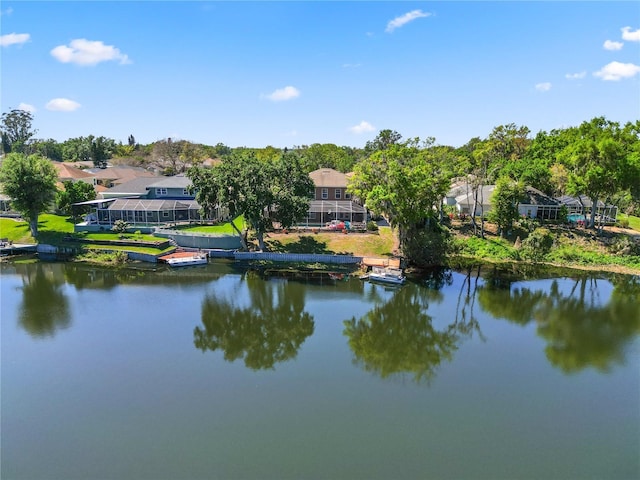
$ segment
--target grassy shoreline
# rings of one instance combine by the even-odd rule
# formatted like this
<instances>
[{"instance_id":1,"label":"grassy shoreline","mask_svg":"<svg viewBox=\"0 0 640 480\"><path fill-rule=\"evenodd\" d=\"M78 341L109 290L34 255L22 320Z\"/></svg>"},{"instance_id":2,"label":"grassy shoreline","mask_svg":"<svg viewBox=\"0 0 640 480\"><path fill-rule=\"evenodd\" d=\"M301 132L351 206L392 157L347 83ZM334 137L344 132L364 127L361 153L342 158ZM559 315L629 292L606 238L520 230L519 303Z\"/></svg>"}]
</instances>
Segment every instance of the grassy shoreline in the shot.
<instances>
[{"instance_id":1,"label":"grassy shoreline","mask_svg":"<svg viewBox=\"0 0 640 480\"><path fill-rule=\"evenodd\" d=\"M451 224L454 251L442 261L443 266L472 263L511 264L558 267L585 270L640 275L640 255L627 254L640 246L640 231L607 228L601 237L589 230L546 225L554 236L554 247L546 257L537 262L529 261L521 257L513 237L522 232L517 231L507 240L496 235L495 225L485 224L485 239L474 236L470 224ZM391 258L398 255L398 243L394 232L388 227L381 227L378 232L356 233L294 231L289 233L271 232L265 235L265 243L270 251L288 253L344 254L365 257ZM65 246L80 246L77 242L70 241L69 236L81 238L86 242L92 240L115 240L119 237L112 233L74 234L72 222L68 218L52 215L42 215L39 224L39 242ZM123 261L121 251L135 251L156 255L164 254L171 249L160 249L147 246L125 246L84 243L82 247L87 253L74 260L110 265ZM0 217L0 236L16 243L36 243L29 233L27 223ZM128 240L144 242L159 240L154 236L134 233L127 235ZM113 254L100 254L106 250L111 250Z\"/></svg>"}]
</instances>

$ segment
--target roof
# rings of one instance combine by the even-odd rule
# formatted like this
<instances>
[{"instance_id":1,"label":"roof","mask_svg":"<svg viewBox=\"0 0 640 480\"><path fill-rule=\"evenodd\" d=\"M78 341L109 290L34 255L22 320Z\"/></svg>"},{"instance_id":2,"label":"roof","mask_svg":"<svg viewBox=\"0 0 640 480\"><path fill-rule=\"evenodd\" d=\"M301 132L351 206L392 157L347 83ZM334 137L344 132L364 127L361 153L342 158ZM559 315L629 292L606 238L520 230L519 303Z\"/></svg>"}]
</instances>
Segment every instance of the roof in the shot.
<instances>
[{"instance_id":1,"label":"roof","mask_svg":"<svg viewBox=\"0 0 640 480\"><path fill-rule=\"evenodd\" d=\"M80 202L72 204L73 205L92 205L108 203L115 201L115 199L97 199L93 200L81 202Z\"/></svg>"},{"instance_id":2,"label":"roof","mask_svg":"<svg viewBox=\"0 0 640 480\"><path fill-rule=\"evenodd\" d=\"M137 177L117 185L106 190L102 193L108 196L112 194L117 194L119 197L123 194L134 196L146 196L148 192L148 187L158 181L158 177Z\"/></svg>"},{"instance_id":3,"label":"roof","mask_svg":"<svg viewBox=\"0 0 640 480\"><path fill-rule=\"evenodd\" d=\"M58 174L58 178L63 180L68 179L73 179L77 180L89 178L95 178L95 175L91 173L81 169L75 167L69 164L62 162L52 162L52 163Z\"/></svg>"},{"instance_id":4,"label":"roof","mask_svg":"<svg viewBox=\"0 0 640 480\"><path fill-rule=\"evenodd\" d=\"M175 188L184 189L192 185L192 181L187 177L183 175L177 175L169 177L161 177L154 183L148 185L148 189L155 188Z\"/></svg>"},{"instance_id":5,"label":"roof","mask_svg":"<svg viewBox=\"0 0 640 480\"><path fill-rule=\"evenodd\" d=\"M584 195L581 195L577 197L567 195L556 198L561 204L569 206L583 206L586 208L592 208L593 204L592 200L588 197ZM605 206L602 201L598 200L597 207L603 207Z\"/></svg>"},{"instance_id":6,"label":"roof","mask_svg":"<svg viewBox=\"0 0 640 480\"><path fill-rule=\"evenodd\" d=\"M113 180L129 178L144 177L158 177L154 173L139 167L109 167L104 169L100 168L92 169L90 170L97 179L106 180Z\"/></svg>"},{"instance_id":7,"label":"roof","mask_svg":"<svg viewBox=\"0 0 640 480\"><path fill-rule=\"evenodd\" d=\"M539 190L528 185L525 189L525 198L520 202L521 204L540 205L545 205L549 206L554 205L559 205L559 201L545 194Z\"/></svg>"},{"instance_id":8,"label":"roof","mask_svg":"<svg viewBox=\"0 0 640 480\"><path fill-rule=\"evenodd\" d=\"M109 210L127 210L150 211L179 210L189 209L192 210L200 210L200 205L194 200L154 200L132 199L117 199L109 206Z\"/></svg>"},{"instance_id":9,"label":"roof","mask_svg":"<svg viewBox=\"0 0 640 480\"><path fill-rule=\"evenodd\" d=\"M316 187L328 187L345 188L347 187L348 179L347 175L336 170L328 168L323 168L314 171L309 174Z\"/></svg>"},{"instance_id":10,"label":"roof","mask_svg":"<svg viewBox=\"0 0 640 480\"><path fill-rule=\"evenodd\" d=\"M495 185L484 185L478 192L478 199L479 205L481 201L485 205L489 205L490 203L491 196L496 187ZM457 204L472 205L474 202L474 198L475 196L473 191L469 191L468 193L464 193L455 197L456 202Z\"/></svg>"}]
</instances>

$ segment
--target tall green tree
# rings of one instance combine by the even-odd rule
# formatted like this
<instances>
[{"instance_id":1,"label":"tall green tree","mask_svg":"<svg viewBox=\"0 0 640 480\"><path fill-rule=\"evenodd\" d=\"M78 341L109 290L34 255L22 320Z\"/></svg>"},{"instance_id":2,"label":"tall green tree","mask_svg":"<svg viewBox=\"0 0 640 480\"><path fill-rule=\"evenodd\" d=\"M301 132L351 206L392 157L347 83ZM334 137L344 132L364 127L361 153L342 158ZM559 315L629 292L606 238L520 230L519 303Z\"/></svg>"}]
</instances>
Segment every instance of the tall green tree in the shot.
<instances>
[{"instance_id":1,"label":"tall green tree","mask_svg":"<svg viewBox=\"0 0 640 480\"><path fill-rule=\"evenodd\" d=\"M242 214L250 229L255 231L260 250L265 250L264 233L271 229L274 221L279 222L284 229L290 227L305 217L314 187L309 175L301 168L297 154L287 153L275 162L258 160L249 150L226 157L220 164L208 169L196 166L189 169L187 175L192 181L197 200L202 207L206 216L218 208L226 208L233 219ZM234 222L231 223L241 237L244 249L247 247L245 235Z\"/></svg>"},{"instance_id":2,"label":"tall green tree","mask_svg":"<svg viewBox=\"0 0 640 480\"><path fill-rule=\"evenodd\" d=\"M0 131L2 150L5 154L10 152L23 153L27 153L27 148L29 140L38 132L32 128L33 116L31 112L18 109L14 109L10 111L3 113L1 118Z\"/></svg>"},{"instance_id":3,"label":"tall green tree","mask_svg":"<svg viewBox=\"0 0 640 480\"><path fill-rule=\"evenodd\" d=\"M389 148L393 145L400 144L402 139L402 135L395 131L388 129L384 129L379 132L375 139L366 143L364 150L366 155L370 155L377 151L387 150Z\"/></svg>"},{"instance_id":4,"label":"tall green tree","mask_svg":"<svg viewBox=\"0 0 640 480\"><path fill-rule=\"evenodd\" d=\"M377 151L356 165L348 190L363 201L368 209L383 216L398 233L401 249L409 262L418 265L427 265L437 263L441 258L445 244L440 241L444 233L438 220L441 201L449 187L449 173L437 162L437 158L426 148L421 148L417 142L409 142L402 144L395 144L384 150ZM421 248L426 244L430 244L430 249Z\"/></svg>"},{"instance_id":5,"label":"tall green tree","mask_svg":"<svg viewBox=\"0 0 640 480\"><path fill-rule=\"evenodd\" d=\"M62 148L64 161L82 162L91 161L95 167L106 168L108 160L111 159L117 148L116 140L102 136L97 137L90 135L86 137L71 138L64 142Z\"/></svg>"},{"instance_id":6,"label":"tall green tree","mask_svg":"<svg viewBox=\"0 0 640 480\"><path fill-rule=\"evenodd\" d=\"M23 218L28 221L32 236L36 239L38 231L38 215L43 212L53 203L57 189L56 188L57 172L50 161L42 157L34 155L27 156L19 153L10 153L4 160L0 168L0 184L3 193L10 196L13 208L22 214Z\"/></svg>"},{"instance_id":7,"label":"tall green tree","mask_svg":"<svg viewBox=\"0 0 640 480\"><path fill-rule=\"evenodd\" d=\"M96 192L94 188L91 184L82 181L76 182L68 180L63 182L63 190L58 191L56 197L56 205L59 211L65 214L73 214L75 217L87 213L89 209L87 206L72 208L72 204L94 200L96 197Z\"/></svg>"},{"instance_id":8,"label":"tall green tree","mask_svg":"<svg viewBox=\"0 0 640 480\"><path fill-rule=\"evenodd\" d=\"M497 180L496 187L491 198L491 202L492 208L488 214L489 219L498 225L499 233L501 237L513 227L513 223L517 220L519 216L518 205L524 195L525 191L523 184L513 182L510 178L502 177Z\"/></svg>"},{"instance_id":9,"label":"tall green tree","mask_svg":"<svg viewBox=\"0 0 640 480\"><path fill-rule=\"evenodd\" d=\"M36 139L30 143L29 150L31 154L36 154L54 161L61 162L63 161L63 144L59 143L53 139Z\"/></svg>"},{"instance_id":10,"label":"tall green tree","mask_svg":"<svg viewBox=\"0 0 640 480\"><path fill-rule=\"evenodd\" d=\"M599 200L609 201L612 196L621 191L633 187L640 177L640 165L633 154L633 144L629 145L629 140L624 134L618 123L609 121L603 117L597 117L588 122L583 122L575 131L575 140L564 149L563 154L570 167L567 189L571 195L585 195L593 202L588 226L594 229Z\"/></svg>"}]
</instances>

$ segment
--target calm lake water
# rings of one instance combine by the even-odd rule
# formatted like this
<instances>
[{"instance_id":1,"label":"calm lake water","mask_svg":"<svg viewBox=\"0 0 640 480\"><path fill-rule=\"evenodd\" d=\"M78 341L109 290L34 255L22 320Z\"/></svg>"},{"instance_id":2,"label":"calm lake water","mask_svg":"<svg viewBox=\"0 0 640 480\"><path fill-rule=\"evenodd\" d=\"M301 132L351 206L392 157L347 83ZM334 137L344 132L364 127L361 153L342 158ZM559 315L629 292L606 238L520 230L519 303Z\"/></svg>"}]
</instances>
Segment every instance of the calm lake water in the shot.
<instances>
[{"instance_id":1,"label":"calm lake water","mask_svg":"<svg viewBox=\"0 0 640 480\"><path fill-rule=\"evenodd\" d=\"M640 476L640 276L593 276L585 273L532 275L484 268L461 272L439 271L394 290L355 279L343 280L320 276L287 277L240 270L225 262L180 270L111 270L83 265L39 263L1 266L1 479L315 479L634 479Z\"/></svg>"}]
</instances>

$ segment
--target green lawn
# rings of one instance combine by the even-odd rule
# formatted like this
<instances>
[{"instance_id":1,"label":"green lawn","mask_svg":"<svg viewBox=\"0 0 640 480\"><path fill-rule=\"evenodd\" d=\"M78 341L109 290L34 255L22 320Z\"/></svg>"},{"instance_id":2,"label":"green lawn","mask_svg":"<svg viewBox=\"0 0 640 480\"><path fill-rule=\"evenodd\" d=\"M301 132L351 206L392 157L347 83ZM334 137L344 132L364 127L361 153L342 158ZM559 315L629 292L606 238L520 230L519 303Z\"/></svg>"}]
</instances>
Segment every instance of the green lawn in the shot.
<instances>
[{"instance_id":1,"label":"green lawn","mask_svg":"<svg viewBox=\"0 0 640 480\"><path fill-rule=\"evenodd\" d=\"M226 223L214 225L199 225L179 226L173 229L193 233L218 234L235 234L237 233L232 226L230 222L226 222ZM243 216L240 216L233 220L233 221L237 227L241 230L245 227Z\"/></svg>"},{"instance_id":2,"label":"green lawn","mask_svg":"<svg viewBox=\"0 0 640 480\"><path fill-rule=\"evenodd\" d=\"M6 238L14 243L30 244L41 243L56 245L75 244L68 241L68 236L88 240L118 240L122 239L121 235L111 232L82 232L74 233L74 224L71 218L64 216L48 214L40 214L38 225L38 242L31 236L27 222L6 218L0 218L0 238ZM231 234L236 233L229 223L212 226L192 226L181 229L187 232L212 233L222 233ZM128 246L109 245L107 249L135 251L154 254L159 254L171 249L160 250L152 247L140 246ZM134 233L128 233L123 236L126 240L146 242L155 242L165 240L148 234ZM104 250L108 246L97 244L86 243L82 246L87 249ZM242 226L244 222L242 216L235 220L236 225Z\"/></svg>"},{"instance_id":3,"label":"green lawn","mask_svg":"<svg viewBox=\"0 0 640 480\"><path fill-rule=\"evenodd\" d=\"M630 228L636 231L640 231L640 217L631 216L631 215L622 214L618 214L618 220L625 220L625 219L629 221L629 228Z\"/></svg>"}]
</instances>

